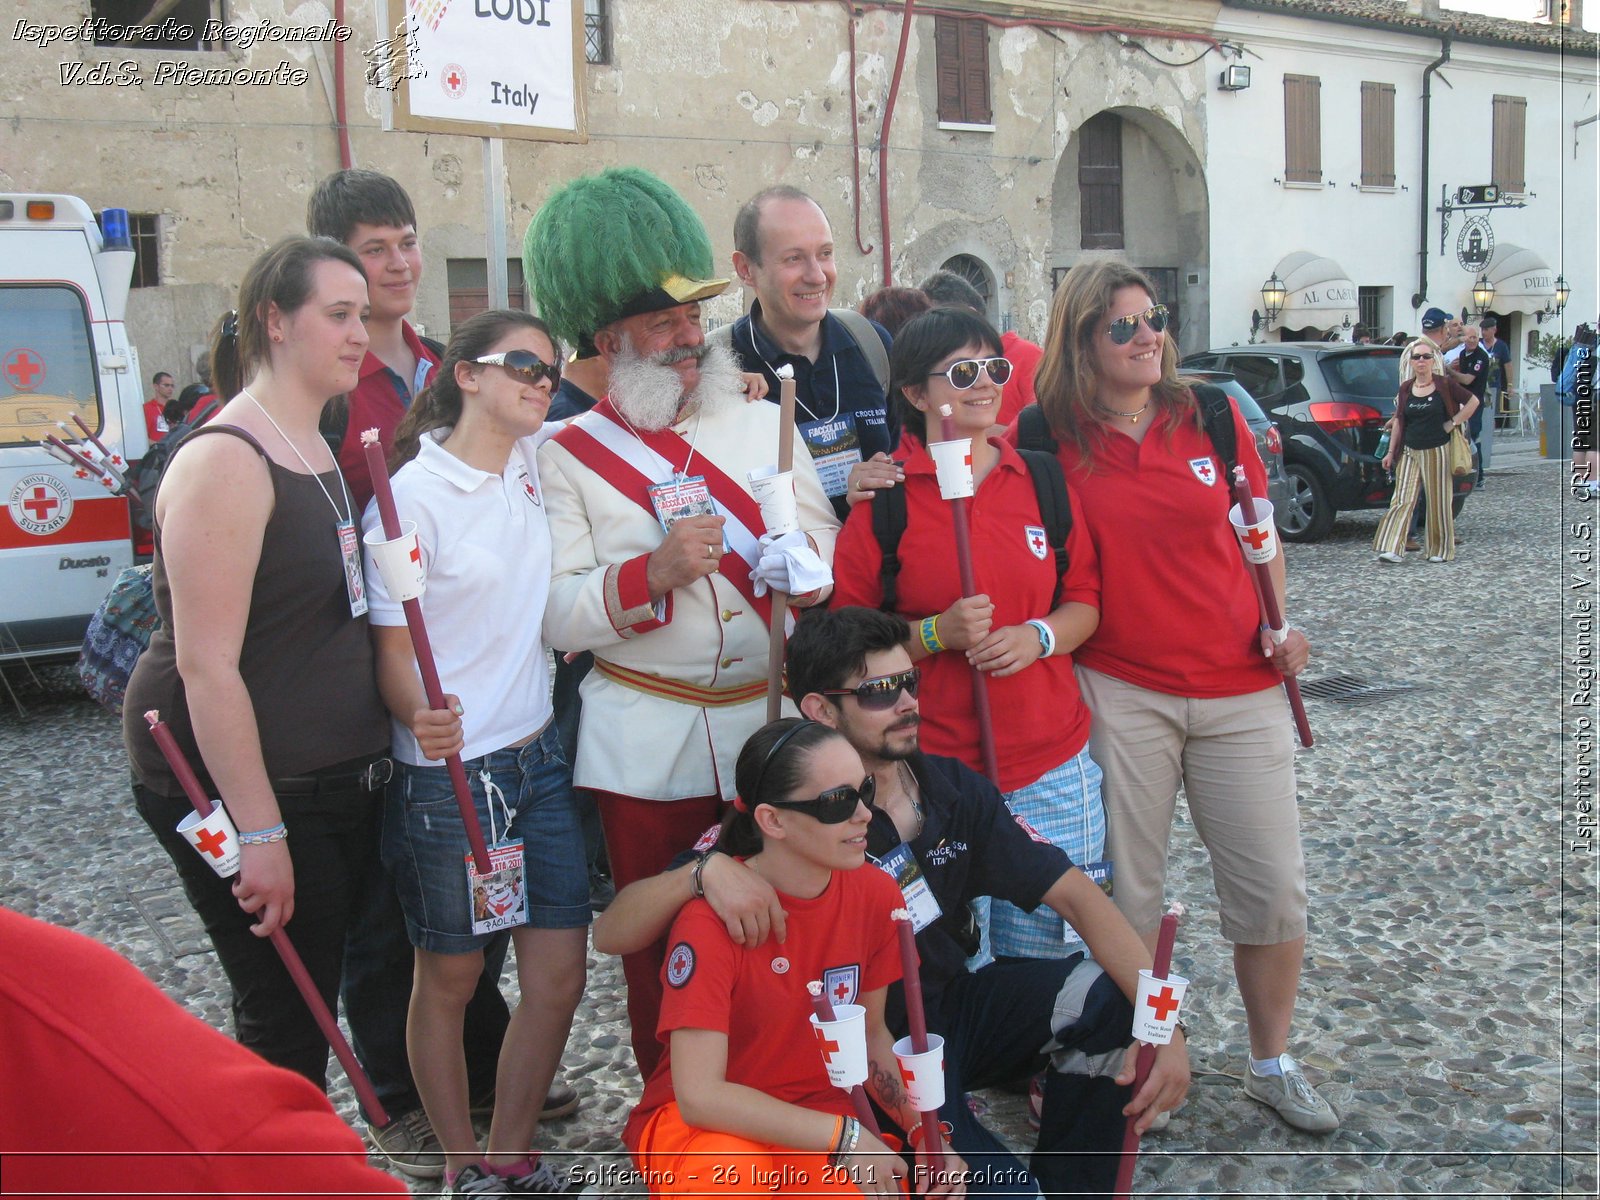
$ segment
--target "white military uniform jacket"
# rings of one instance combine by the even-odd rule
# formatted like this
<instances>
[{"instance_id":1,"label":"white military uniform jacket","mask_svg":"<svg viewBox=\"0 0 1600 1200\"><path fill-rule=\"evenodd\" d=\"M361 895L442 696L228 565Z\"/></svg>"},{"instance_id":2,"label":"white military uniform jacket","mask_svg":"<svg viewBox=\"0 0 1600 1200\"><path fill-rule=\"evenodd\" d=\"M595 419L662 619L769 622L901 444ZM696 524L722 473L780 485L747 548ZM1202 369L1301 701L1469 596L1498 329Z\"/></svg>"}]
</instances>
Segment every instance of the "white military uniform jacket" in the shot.
<instances>
[{"instance_id":1,"label":"white military uniform jacket","mask_svg":"<svg viewBox=\"0 0 1600 1200\"><path fill-rule=\"evenodd\" d=\"M658 518L608 478L604 460L575 453L572 438L560 435L542 445L538 457L553 548L553 574L544 623L544 640L558 651L593 650L597 663L580 687L583 704L575 769L576 785L644 799L669 800L716 794L730 800L735 792L734 765L745 740L764 723L770 629L745 595L719 571L675 590L658 606L651 604L645 584L646 559L666 537ZM734 399L701 418L692 413L671 428L694 446L686 474L696 476L707 459L749 493L748 471L777 461L781 412L776 404ZM839 525L803 443L797 438L794 479L800 525L830 566ZM575 419L574 425L611 419L593 411ZM706 702L702 688L722 694L719 702ZM670 482L664 472L654 482Z\"/></svg>"}]
</instances>

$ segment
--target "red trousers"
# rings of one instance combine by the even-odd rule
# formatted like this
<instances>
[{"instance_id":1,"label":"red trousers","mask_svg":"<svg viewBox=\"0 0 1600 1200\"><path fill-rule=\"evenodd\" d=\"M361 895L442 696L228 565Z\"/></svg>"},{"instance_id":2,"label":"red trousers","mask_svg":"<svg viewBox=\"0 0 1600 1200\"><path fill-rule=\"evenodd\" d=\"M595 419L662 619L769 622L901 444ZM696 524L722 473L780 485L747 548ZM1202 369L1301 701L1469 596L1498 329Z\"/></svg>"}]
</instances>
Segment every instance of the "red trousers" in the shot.
<instances>
[{"instance_id":1,"label":"red trousers","mask_svg":"<svg viewBox=\"0 0 1600 1200\"><path fill-rule=\"evenodd\" d=\"M619 890L630 883L662 873L678 855L692 848L702 833L721 819L724 802L716 795L669 801L648 800L592 789L582 789L597 803L614 881ZM644 950L622 956L624 974L628 990L627 1004L633 1048L642 1079L650 1078L663 1052L656 1033L663 990L660 975L667 949L666 936Z\"/></svg>"}]
</instances>

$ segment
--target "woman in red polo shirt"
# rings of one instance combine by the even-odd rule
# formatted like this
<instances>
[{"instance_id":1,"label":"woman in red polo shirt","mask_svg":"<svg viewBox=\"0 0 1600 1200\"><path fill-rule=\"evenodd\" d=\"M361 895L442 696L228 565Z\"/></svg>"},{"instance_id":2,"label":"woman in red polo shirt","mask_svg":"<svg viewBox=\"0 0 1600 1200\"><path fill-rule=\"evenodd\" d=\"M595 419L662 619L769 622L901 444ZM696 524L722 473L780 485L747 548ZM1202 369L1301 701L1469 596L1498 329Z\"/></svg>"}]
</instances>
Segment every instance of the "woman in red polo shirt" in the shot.
<instances>
[{"instance_id":1,"label":"woman in red polo shirt","mask_svg":"<svg viewBox=\"0 0 1600 1200\"><path fill-rule=\"evenodd\" d=\"M922 748L983 770L971 667L987 674L1001 788L1011 809L1083 867L1101 860L1105 835L1099 768L1087 750L1091 722L1072 671L1072 653L1099 620L1099 582L1095 547L1081 521L1071 527L1065 578L1059 578L1030 472L1015 449L985 436L996 421L1011 364L1000 355L1001 336L977 312L944 306L907 322L895 339L890 390L904 430L895 458L903 465L906 524L897 551L896 610L907 617L915 634L906 648L921 665L927 701L922 710ZM954 437L969 440L976 490L970 506L975 581L981 594L963 600L957 567L951 503L941 498L927 441L939 439L940 408L951 407ZM873 503L855 506L835 548L833 605L884 606L883 553L873 528ZM1045 906L1031 915L997 900L989 917L990 948L997 957L1064 957L1084 948L1076 933Z\"/></svg>"},{"instance_id":2,"label":"woman in red polo shirt","mask_svg":"<svg viewBox=\"0 0 1600 1200\"><path fill-rule=\"evenodd\" d=\"M1298 822L1291 722L1280 684L1305 666L1310 646L1297 629L1277 648L1261 632L1258 602L1226 515L1232 502L1222 466L1201 423L1194 394L1176 376L1176 345L1166 337L1167 313L1144 274L1114 260L1090 260L1073 268L1056 294L1036 390L1078 500L1074 517L1091 531L1100 556L1102 621L1077 653L1079 682L1094 716L1093 753L1102 766L1115 902L1152 945L1158 927L1177 790L1183 786L1197 832L1210 853L1223 935L1234 944L1234 969L1247 1015L1251 1048L1245 1090L1299 1129L1326 1133L1339 1121L1286 1052L1304 948L1306 897ZM1236 452L1256 495L1265 495L1265 478L1250 432L1235 408ZM1271 567L1281 601L1284 583L1281 553Z\"/></svg>"}]
</instances>

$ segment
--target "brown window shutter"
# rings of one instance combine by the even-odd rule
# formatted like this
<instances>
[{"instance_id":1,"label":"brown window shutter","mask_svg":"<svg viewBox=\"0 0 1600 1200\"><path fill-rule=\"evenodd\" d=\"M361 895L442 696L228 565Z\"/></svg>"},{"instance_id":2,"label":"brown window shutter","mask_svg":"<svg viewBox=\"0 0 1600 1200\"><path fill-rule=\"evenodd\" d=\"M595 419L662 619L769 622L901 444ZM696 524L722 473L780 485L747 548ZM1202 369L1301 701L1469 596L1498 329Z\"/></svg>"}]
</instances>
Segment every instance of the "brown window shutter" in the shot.
<instances>
[{"instance_id":1,"label":"brown window shutter","mask_svg":"<svg viewBox=\"0 0 1600 1200\"><path fill-rule=\"evenodd\" d=\"M1495 95L1493 99L1492 142L1492 182L1505 192L1520 194L1526 190L1525 167L1525 131L1526 101L1523 97Z\"/></svg>"},{"instance_id":2,"label":"brown window shutter","mask_svg":"<svg viewBox=\"0 0 1600 1200\"><path fill-rule=\"evenodd\" d=\"M1285 177L1288 182L1321 182L1320 153L1320 81L1318 77L1286 74L1284 78L1286 159Z\"/></svg>"},{"instance_id":3,"label":"brown window shutter","mask_svg":"<svg viewBox=\"0 0 1600 1200\"><path fill-rule=\"evenodd\" d=\"M938 120L946 122L963 122L960 21L952 18L935 16L936 75L938 98Z\"/></svg>"},{"instance_id":4,"label":"brown window shutter","mask_svg":"<svg viewBox=\"0 0 1600 1200\"><path fill-rule=\"evenodd\" d=\"M1393 141L1394 115L1394 85L1367 81L1361 84L1361 109L1362 185L1369 187L1391 187L1395 184Z\"/></svg>"},{"instance_id":5,"label":"brown window shutter","mask_svg":"<svg viewBox=\"0 0 1600 1200\"><path fill-rule=\"evenodd\" d=\"M1100 113L1088 120L1079 130L1080 246L1085 249L1124 249L1122 174L1122 120L1113 113Z\"/></svg>"},{"instance_id":6,"label":"brown window shutter","mask_svg":"<svg viewBox=\"0 0 1600 1200\"><path fill-rule=\"evenodd\" d=\"M992 124L990 97L988 51L988 26L980 20L964 20L959 23L961 31L961 54L964 121L973 124Z\"/></svg>"}]
</instances>

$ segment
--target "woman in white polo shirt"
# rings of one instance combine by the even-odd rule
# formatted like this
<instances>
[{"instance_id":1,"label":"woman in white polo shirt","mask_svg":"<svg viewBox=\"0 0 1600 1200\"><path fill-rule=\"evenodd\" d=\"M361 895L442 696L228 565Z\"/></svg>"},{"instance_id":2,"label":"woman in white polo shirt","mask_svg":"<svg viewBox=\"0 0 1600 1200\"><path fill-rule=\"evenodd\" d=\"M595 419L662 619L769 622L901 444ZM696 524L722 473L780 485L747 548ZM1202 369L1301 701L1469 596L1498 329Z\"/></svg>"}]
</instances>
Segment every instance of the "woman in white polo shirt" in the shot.
<instances>
[{"instance_id":1,"label":"woman in white polo shirt","mask_svg":"<svg viewBox=\"0 0 1600 1200\"><path fill-rule=\"evenodd\" d=\"M586 859L569 769L553 725L546 651L540 634L550 575L551 551L535 457L539 432L560 376L558 352L544 323L523 312L496 310L474 317L459 327L430 386L417 400L397 430L392 485L401 519L416 522L427 586L421 601L441 677L455 711L429 709L400 604L390 597L375 569L368 572L380 691L392 715L397 776L387 793L383 856L396 882L417 959L407 1038L412 1071L428 1117L446 1153L449 1194L563 1191L561 1180L529 1149L585 983L586 928L591 918ZM496 924L511 926L522 999L505 1034L488 1149L481 1153L471 1123L462 1033L464 1013ZM493 874L488 885L468 881L469 844L442 757L461 754L485 837L495 846L521 841L527 910L522 917L511 878ZM368 531L380 525L374 504L363 521Z\"/></svg>"}]
</instances>

